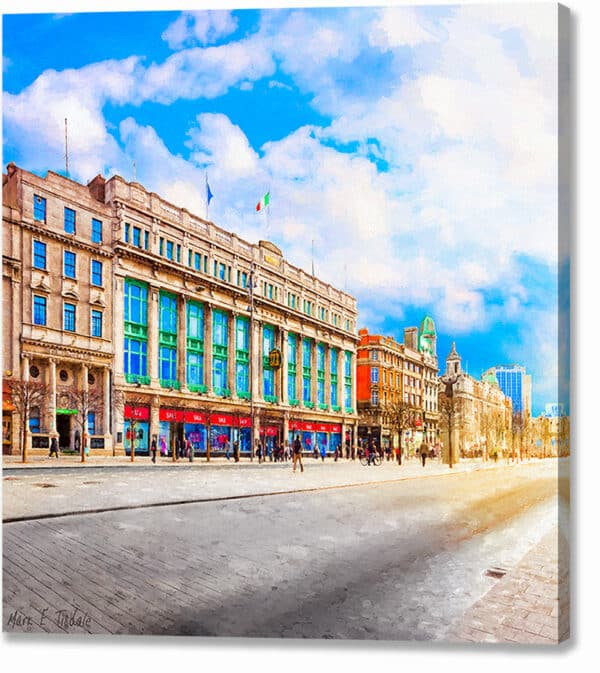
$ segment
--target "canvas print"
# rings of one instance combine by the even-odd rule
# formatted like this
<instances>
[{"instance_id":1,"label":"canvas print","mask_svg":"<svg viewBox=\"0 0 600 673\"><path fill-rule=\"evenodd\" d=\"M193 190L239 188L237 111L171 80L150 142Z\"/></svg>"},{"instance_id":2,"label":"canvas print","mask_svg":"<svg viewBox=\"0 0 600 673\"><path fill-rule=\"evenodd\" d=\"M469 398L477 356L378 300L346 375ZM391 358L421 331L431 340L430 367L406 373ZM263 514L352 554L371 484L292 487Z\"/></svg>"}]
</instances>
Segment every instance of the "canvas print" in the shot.
<instances>
[{"instance_id":1,"label":"canvas print","mask_svg":"<svg viewBox=\"0 0 600 673\"><path fill-rule=\"evenodd\" d=\"M3 632L63 638L100 634L556 645L569 637L569 318L568 181L560 162L568 145L568 12L556 4L394 5L385 6L7 14L3 15L3 410Z\"/></svg>"}]
</instances>

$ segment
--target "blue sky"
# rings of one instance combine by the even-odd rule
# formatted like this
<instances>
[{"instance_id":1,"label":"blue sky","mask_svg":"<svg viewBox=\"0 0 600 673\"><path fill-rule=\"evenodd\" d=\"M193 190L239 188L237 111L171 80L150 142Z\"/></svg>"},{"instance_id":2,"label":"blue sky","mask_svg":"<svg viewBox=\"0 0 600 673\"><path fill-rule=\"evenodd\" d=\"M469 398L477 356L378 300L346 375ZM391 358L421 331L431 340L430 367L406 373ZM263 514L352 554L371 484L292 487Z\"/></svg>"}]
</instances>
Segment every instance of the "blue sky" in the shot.
<instances>
[{"instance_id":1,"label":"blue sky","mask_svg":"<svg viewBox=\"0 0 600 673\"><path fill-rule=\"evenodd\" d=\"M359 301L360 325L402 339L403 329L431 313L437 325L440 369L453 341L474 377L493 364L520 363L532 374L534 414L565 394L558 391L558 264L563 263L557 245L557 163L556 10L553 4L411 6L400 2L386 7L66 14L10 15L3 16L3 164L13 161L39 174L64 168L64 118L68 116L71 175L84 183L99 172L132 178L134 160L139 183L202 216L205 211L203 184L206 171L215 197L208 213L214 222L253 241L267 237L279 245L292 263L311 268L311 241L315 241L316 274L354 294ZM268 188L272 196L269 217L255 213L254 206Z\"/></svg>"}]
</instances>

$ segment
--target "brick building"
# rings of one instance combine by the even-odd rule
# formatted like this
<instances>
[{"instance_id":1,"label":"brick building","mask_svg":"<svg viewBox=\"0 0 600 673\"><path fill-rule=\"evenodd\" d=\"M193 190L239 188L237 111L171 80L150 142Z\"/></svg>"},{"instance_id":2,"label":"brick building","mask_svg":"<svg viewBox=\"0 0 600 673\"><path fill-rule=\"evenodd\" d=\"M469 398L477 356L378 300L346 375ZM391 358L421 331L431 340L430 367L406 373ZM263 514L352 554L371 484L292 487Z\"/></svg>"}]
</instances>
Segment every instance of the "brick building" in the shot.
<instances>
[{"instance_id":1,"label":"brick building","mask_svg":"<svg viewBox=\"0 0 600 673\"><path fill-rule=\"evenodd\" d=\"M386 410L401 403L414 412L414 426L407 430L402 442L403 446L417 446L424 438L431 446L437 442L439 416L437 406L437 366L435 326L431 318L426 315L419 328L413 327L404 329L404 338L402 344L390 336L369 334L367 329L360 329L357 357L357 403L359 415L359 438L365 440L370 436L374 438L378 446L398 448L400 439L397 432L389 421Z\"/></svg>"}]
</instances>

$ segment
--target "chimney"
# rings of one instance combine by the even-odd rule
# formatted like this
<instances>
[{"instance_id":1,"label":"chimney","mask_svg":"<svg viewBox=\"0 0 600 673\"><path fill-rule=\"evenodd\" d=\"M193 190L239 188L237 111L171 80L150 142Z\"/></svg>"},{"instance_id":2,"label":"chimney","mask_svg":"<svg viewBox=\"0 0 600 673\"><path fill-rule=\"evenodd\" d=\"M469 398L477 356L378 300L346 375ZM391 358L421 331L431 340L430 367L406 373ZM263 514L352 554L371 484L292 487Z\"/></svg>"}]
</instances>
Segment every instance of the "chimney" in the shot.
<instances>
[{"instance_id":1,"label":"chimney","mask_svg":"<svg viewBox=\"0 0 600 673\"><path fill-rule=\"evenodd\" d=\"M419 350L418 349L418 327L410 327L404 329L404 343L405 347L415 351Z\"/></svg>"},{"instance_id":2,"label":"chimney","mask_svg":"<svg viewBox=\"0 0 600 673\"><path fill-rule=\"evenodd\" d=\"M106 202L105 201L105 185L106 181L104 177L99 173L95 178L88 183L88 188L92 196L102 203Z\"/></svg>"}]
</instances>

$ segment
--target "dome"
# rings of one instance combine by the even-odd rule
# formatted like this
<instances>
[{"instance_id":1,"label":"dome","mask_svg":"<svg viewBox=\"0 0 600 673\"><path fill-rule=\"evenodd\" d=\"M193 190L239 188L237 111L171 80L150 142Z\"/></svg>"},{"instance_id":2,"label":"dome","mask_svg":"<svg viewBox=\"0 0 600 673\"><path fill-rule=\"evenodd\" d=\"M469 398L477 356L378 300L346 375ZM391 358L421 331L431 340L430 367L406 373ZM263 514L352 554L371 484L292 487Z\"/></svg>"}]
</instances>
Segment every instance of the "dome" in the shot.
<instances>
[{"instance_id":1,"label":"dome","mask_svg":"<svg viewBox=\"0 0 600 673\"><path fill-rule=\"evenodd\" d=\"M435 324L431 316L426 315L421 322L420 326L420 330L419 330L421 334L436 335Z\"/></svg>"}]
</instances>

